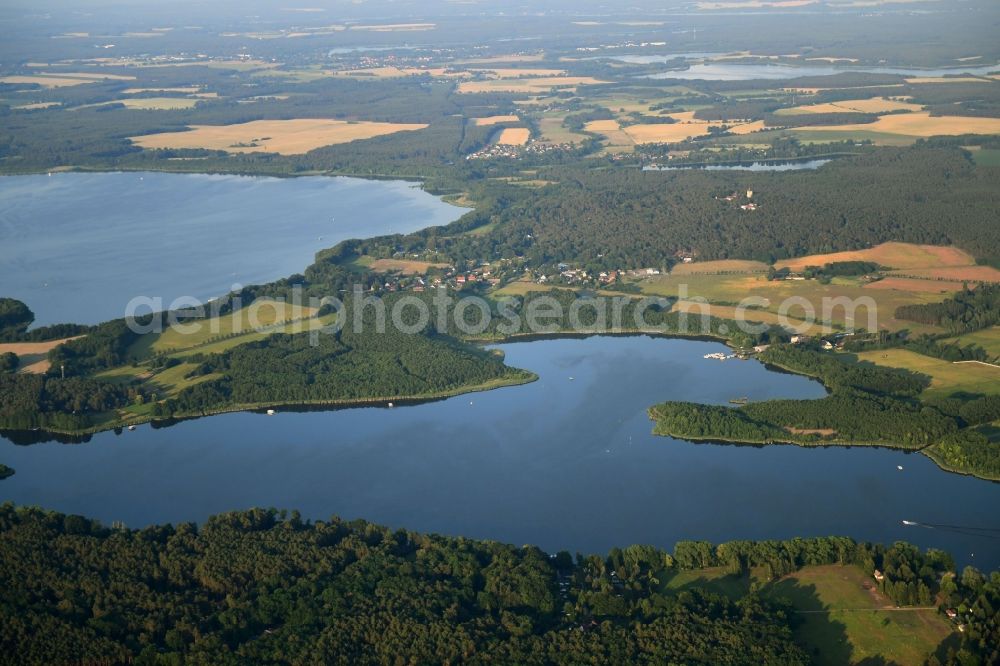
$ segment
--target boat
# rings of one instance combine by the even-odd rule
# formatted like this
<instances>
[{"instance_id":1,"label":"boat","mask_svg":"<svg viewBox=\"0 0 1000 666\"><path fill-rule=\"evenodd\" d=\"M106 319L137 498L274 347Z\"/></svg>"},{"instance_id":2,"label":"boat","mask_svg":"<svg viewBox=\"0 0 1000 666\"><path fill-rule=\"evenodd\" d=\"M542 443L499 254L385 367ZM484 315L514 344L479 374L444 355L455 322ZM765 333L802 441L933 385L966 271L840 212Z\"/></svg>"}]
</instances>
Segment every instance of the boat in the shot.
<instances>
[{"instance_id":1,"label":"boat","mask_svg":"<svg viewBox=\"0 0 1000 666\"><path fill-rule=\"evenodd\" d=\"M392 402L388 402L387 406L390 408L392 408L394 407L394 403Z\"/></svg>"},{"instance_id":2,"label":"boat","mask_svg":"<svg viewBox=\"0 0 1000 666\"><path fill-rule=\"evenodd\" d=\"M904 469L902 465L897 465L897 469L900 471L902 471Z\"/></svg>"},{"instance_id":3,"label":"boat","mask_svg":"<svg viewBox=\"0 0 1000 666\"><path fill-rule=\"evenodd\" d=\"M276 411L273 409L269 409L265 412L268 416L272 416L276 414Z\"/></svg>"},{"instance_id":4,"label":"boat","mask_svg":"<svg viewBox=\"0 0 1000 666\"><path fill-rule=\"evenodd\" d=\"M136 430L136 426L134 425L130 425L126 428L130 431L132 431Z\"/></svg>"},{"instance_id":5,"label":"boat","mask_svg":"<svg viewBox=\"0 0 1000 666\"><path fill-rule=\"evenodd\" d=\"M728 401L732 404L746 405L749 401L749 397L743 397L739 398L735 398Z\"/></svg>"}]
</instances>

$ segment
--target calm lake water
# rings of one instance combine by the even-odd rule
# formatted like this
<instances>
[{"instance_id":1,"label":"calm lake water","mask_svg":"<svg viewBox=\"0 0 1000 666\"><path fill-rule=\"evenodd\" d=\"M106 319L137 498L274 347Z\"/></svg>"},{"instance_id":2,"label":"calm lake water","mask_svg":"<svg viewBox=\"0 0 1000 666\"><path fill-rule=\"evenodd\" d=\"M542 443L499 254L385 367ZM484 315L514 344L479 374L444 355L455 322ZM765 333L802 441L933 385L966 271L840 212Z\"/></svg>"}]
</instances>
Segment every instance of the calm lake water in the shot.
<instances>
[{"instance_id":1,"label":"calm lake water","mask_svg":"<svg viewBox=\"0 0 1000 666\"><path fill-rule=\"evenodd\" d=\"M161 297L166 307L178 296L192 296L203 301L226 293L236 284L245 285L270 281L302 271L312 262L316 252L345 239L416 230L453 221L465 212L405 182L319 177L279 178L151 173L64 173L51 175L0 177L0 295L22 299L36 314L35 326L59 322L94 323L124 316L127 302L135 296Z\"/></svg>"},{"instance_id":2,"label":"calm lake water","mask_svg":"<svg viewBox=\"0 0 1000 666\"><path fill-rule=\"evenodd\" d=\"M759 161L744 164L710 165L649 166L644 167L643 171L695 170L716 171L773 171L778 172L800 170L814 170L833 160L830 159L815 159L813 160L798 160L763 162Z\"/></svg>"},{"instance_id":3,"label":"calm lake water","mask_svg":"<svg viewBox=\"0 0 1000 666\"><path fill-rule=\"evenodd\" d=\"M931 69L865 66L825 65L821 64L795 65L763 63L699 62L690 64L689 69L677 71L668 71L652 75L648 78L664 79L737 81L759 79L776 80L810 76L824 76L849 72L858 72L901 75L906 76L929 76L933 77L966 74L981 76L993 72L1000 71L1000 64ZM635 64L652 64L674 60L678 56L668 55L666 56L623 56L612 59Z\"/></svg>"},{"instance_id":4,"label":"calm lake water","mask_svg":"<svg viewBox=\"0 0 1000 666\"><path fill-rule=\"evenodd\" d=\"M266 505L297 510L312 518L363 518L396 527L588 552L605 552L611 547L643 542L669 548L679 539L733 540L839 535L888 543L898 539L949 550L961 562L972 562L984 569L1000 568L1000 542L943 531L902 526L901 520L995 527L1000 485L943 472L924 456L880 449L749 447L686 443L652 435L646 407L668 398L726 405L732 398L822 397L824 388L810 379L769 371L756 361L707 361L702 355L726 349L718 343L636 337L594 337L586 339L558 339L502 345L509 364L539 373L538 382L416 406L276 414L237 413L184 422L171 427L99 434L83 445L47 443L22 446L0 439L0 460L18 472L0 483L0 498L137 526L158 522L198 521L213 513Z\"/></svg>"}]
</instances>

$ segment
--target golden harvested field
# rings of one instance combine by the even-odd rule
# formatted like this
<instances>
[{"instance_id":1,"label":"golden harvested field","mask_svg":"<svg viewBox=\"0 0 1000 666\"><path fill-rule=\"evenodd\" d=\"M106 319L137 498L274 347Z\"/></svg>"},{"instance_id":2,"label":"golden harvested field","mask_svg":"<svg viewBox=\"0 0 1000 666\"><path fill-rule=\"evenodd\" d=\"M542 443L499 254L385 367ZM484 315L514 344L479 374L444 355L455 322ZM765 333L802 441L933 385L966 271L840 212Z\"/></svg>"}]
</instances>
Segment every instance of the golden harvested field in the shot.
<instances>
[{"instance_id":1,"label":"golden harvested field","mask_svg":"<svg viewBox=\"0 0 1000 666\"><path fill-rule=\"evenodd\" d=\"M694 117L695 111L691 111L675 112L674 113L666 114L666 116L675 120L680 123L689 123L704 124L708 121L701 120Z\"/></svg>"},{"instance_id":2,"label":"golden harvested field","mask_svg":"<svg viewBox=\"0 0 1000 666\"><path fill-rule=\"evenodd\" d=\"M458 84L457 93L480 93L503 92L532 94L537 93L547 93L556 88L575 90L577 86L599 84L607 82L591 77L560 76L556 77L542 77L518 79L501 79L482 81L464 81Z\"/></svg>"},{"instance_id":3,"label":"golden harvested field","mask_svg":"<svg viewBox=\"0 0 1000 666\"><path fill-rule=\"evenodd\" d=\"M585 125L586 131L603 133L604 132L615 132L621 130L621 127L617 120L609 119L607 120L597 120L589 122Z\"/></svg>"},{"instance_id":4,"label":"golden harvested field","mask_svg":"<svg viewBox=\"0 0 1000 666\"><path fill-rule=\"evenodd\" d=\"M502 130L496 142L496 144L521 146L526 144L530 137L530 130L526 128L506 128Z\"/></svg>"},{"instance_id":5,"label":"golden harvested field","mask_svg":"<svg viewBox=\"0 0 1000 666\"><path fill-rule=\"evenodd\" d=\"M775 115L789 115L819 113L882 113L901 110L917 112L923 109L921 105L879 97L880 98L851 100L829 103L798 106L777 110Z\"/></svg>"},{"instance_id":6,"label":"golden harvested field","mask_svg":"<svg viewBox=\"0 0 1000 666\"><path fill-rule=\"evenodd\" d=\"M948 246L919 245L899 242L888 242L869 249L808 256L780 261L775 264L776 268L787 268L797 272L808 266L822 266L828 263L851 261L868 261L899 270L913 268L971 266L975 266L975 258L956 247Z\"/></svg>"},{"instance_id":7,"label":"golden harvested field","mask_svg":"<svg viewBox=\"0 0 1000 666\"><path fill-rule=\"evenodd\" d=\"M52 88L67 87L97 82L97 79L65 78L60 77L23 75L14 75L0 78L0 83L15 85L19 84L32 85L38 85L44 88Z\"/></svg>"},{"instance_id":8,"label":"golden harvested field","mask_svg":"<svg viewBox=\"0 0 1000 666\"><path fill-rule=\"evenodd\" d=\"M520 118L516 115L494 115L496 116L482 117L472 119L477 126L489 126L501 123L512 122L519 122Z\"/></svg>"},{"instance_id":9,"label":"golden harvested field","mask_svg":"<svg viewBox=\"0 0 1000 666\"><path fill-rule=\"evenodd\" d=\"M715 260L709 261L677 264L671 271L671 275L718 274L733 273L767 273L768 265L762 262L747 260Z\"/></svg>"},{"instance_id":10,"label":"golden harvested field","mask_svg":"<svg viewBox=\"0 0 1000 666\"><path fill-rule=\"evenodd\" d=\"M948 116L932 117L929 112L916 112L903 114L881 116L875 123L832 126L809 126L796 128L797 132L809 133L814 132L835 132L839 133L866 132L877 132L923 138L942 135L985 134L1000 134L1000 118Z\"/></svg>"},{"instance_id":11,"label":"golden harvested field","mask_svg":"<svg viewBox=\"0 0 1000 666\"><path fill-rule=\"evenodd\" d=\"M293 119L289 120L263 120L231 125L194 125L190 131L158 133L130 138L134 143L145 148L201 148L227 151L231 153L270 152L286 155L302 154L319 147L367 139L403 131L413 131L427 128L427 124L406 124L360 121L354 122L324 119Z\"/></svg>"},{"instance_id":12,"label":"golden harvested field","mask_svg":"<svg viewBox=\"0 0 1000 666\"><path fill-rule=\"evenodd\" d=\"M935 280L945 280L979 282L1000 282L1000 270L989 266L947 266L940 267L913 269L899 272L900 275Z\"/></svg>"},{"instance_id":13,"label":"golden harvested field","mask_svg":"<svg viewBox=\"0 0 1000 666\"><path fill-rule=\"evenodd\" d=\"M59 102L43 102L39 103L31 103L13 107L13 108L17 109L26 110L33 110L49 108L55 106L59 106L62 104Z\"/></svg>"},{"instance_id":14,"label":"golden harvested field","mask_svg":"<svg viewBox=\"0 0 1000 666\"><path fill-rule=\"evenodd\" d=\"M628 126L622 129L636 144L655 143L673 143L683 141L689 138L708 135L710 126L706 123L684 123L658 124L641 124Z\"/></svg>"},{"instance_id":15,"label":"golden harvested field","mask_svg":"<svg viewBox=\"0 0 1000 666\"><path fill-rule=\"evenodd\" d=\"M133 98L116 100L110 103L119 103L130 109L149 110L162 110L185 109L194 107L198 103L198 99L186 98L155 97L157 98Z\"/></svg>"},{"instance_id":16,"label":"golden harvested field","mask_svg":"<svg viewBox=\"0 0 1000 666\"><path fill-rule=\"evenodd\" d=\"M0 343L0 354L11 352L18 356L20 363L19 372L31 374L43 374L49 370L50 366L47 355L50 350L64 343L82 336L76 336L52 341L40 342Z\"/></svg>"},{"instance_id":17,"label":"golden harvested field","mask_svg":"<svg viewBox=\"0 0 1000 666\"><path fill-rule=\"evenodd\" d=\"M738 124L730 127L729 132L736 135L746 135L755 132L762 131L766 129L764 120L754 121L754 122Z\"/></svg>"},{"instance_id":18,"label":"golden harvested field","mask_svg":"<svg viewBox=\"0 0 1000 666\"><path fill-rule=\"evenodd\" d=\"M432 268L446 268L448 264L409 260L387 259L377 259L368 266L372 271L380 273L400 273L406 275L424 275Z\"/></svg>"},{"instance_id":19,"label":"golden harvested field","mask_svg":"<svg viewBox=\"0 0 1000 666\"><path fill-rule=\"evenodd\" d=\"M987 81L983 78L975 77L915 77L911 78L907 78L906 82L910 84L923 84L956 83L982 83Z\"/></svg>"}]
</instances>

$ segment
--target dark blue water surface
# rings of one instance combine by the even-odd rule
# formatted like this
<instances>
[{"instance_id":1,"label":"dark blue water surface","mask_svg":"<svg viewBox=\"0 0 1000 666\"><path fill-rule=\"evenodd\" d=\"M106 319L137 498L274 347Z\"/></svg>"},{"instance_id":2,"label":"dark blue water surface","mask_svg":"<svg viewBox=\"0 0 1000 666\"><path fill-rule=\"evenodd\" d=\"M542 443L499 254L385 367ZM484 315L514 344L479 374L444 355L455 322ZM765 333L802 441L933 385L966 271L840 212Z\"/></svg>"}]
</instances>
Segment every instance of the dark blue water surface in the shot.
<instances>
[{"instance_id":1,"label":"dark blue water surface","mask_svg":"<svg viewBox=\"0 0 1000 666\"><path fill-rule=\"evenodd\" d=\"M508 364L537 372L538 382L414 406L280 414L237 413L183 422L172 427L100 434L80 445L49 443L21 446L0 439L0 460L18 471L0 484L0 498L137 526L160 522L198 521L213 513L264 505L299 510L308 518L359 517L397 527L576 551L606 552L610 547L642 542L670 548L678 539L735 540L840 534L884 543L899 539L950 550L960 562L1000 568L1000 543L937 529L906 527L900 521L996 527L1000 485L941 471L925 456L882 449L771 447L760 448L688 443L652 435L646 407L667 399L723 404L734 398L822 397L824 388L807 378L769 371L757 361L707 361L702 355L726 349L718 343L638 337L594 337L586 339L555 339L502 345Z\"/></svg>"},{"instance_id":2,"label":"dark blue water surface","mask_svg":"<svg viewBox=\"0 0 1000 666\"><path fill-rule=\"evenodd\" d=\"M95 323L124 316L127 303L135 296L159 297L167 308L177 297L190 296L202 301L227 293L233 286L269 282L306 269L316 252L345 239L408 232L453 221L465 212L405 182L321 177L275 178L222 175L150 173L59 173L50 175L0 177L0 295L24 300L36 314L36 326L59 322Z\"/></svg>"}]
</instances>

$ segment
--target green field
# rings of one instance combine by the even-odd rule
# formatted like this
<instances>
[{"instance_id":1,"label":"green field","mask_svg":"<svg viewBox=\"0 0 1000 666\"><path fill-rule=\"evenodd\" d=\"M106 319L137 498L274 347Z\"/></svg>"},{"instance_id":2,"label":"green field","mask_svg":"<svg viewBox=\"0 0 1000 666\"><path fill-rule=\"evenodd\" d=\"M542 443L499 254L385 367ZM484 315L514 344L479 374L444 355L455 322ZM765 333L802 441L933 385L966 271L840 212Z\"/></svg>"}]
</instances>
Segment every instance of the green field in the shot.
<instances>
[{"instance_id":1,"label":"green field","mask_svg":"<svg viewBox=\"0 0 1000 666\"><path fill-rule=\"evenodd\" d=\"M1000 167L1000 149L979 149L971 153L974 160L978 166L989 167Z\"/></svg>"},{"instance_id":2,"label":"green field","mask_svg":"<svg viewBox=\"0 0 1000 666\"><path fill-rule=\"evenodd\" d=\"M661 574L661 585L664 593L675 593L696 587L735 599L745 596L754 583L763 584L762 593L766 598L789 601L797 612L796 640L813 656L817 664L839 665L865 663L879 664L920 665L954 634L950 623L934 609L897 609L874 589L874 582L857 566L825 565L807 567L778 581L765 583L757 571L747 575L736 575L721 567Z\"/></svg>"},{"instance_id":3,"label":"green field","mask_svg":"<svg viewBox=\"0 0 1000 666\"><path fill-rule=\"evenodd\" d=\"M990 356L1000 358L1000 326L995 326L990 328L965 334L945 341L955 343L961 345L975 344L985 349Z\"/></svg>"},{"instance_id":4,"label":"green field","mask_svg":"<svg viewBox=\"0 0 1000 666\"><path fill-rule=\"evenodd\" d=\"M639 284L645 294L672 297L677 297L685 287L689 297L700 297L717 304L734 305L749 296L765 298L770 302L765 309L776 314L787 299L805 299L811 303L817 318L821 319L824 298L835 299L841 297L852 299L871 298L877 306L877 324L879 328L891 330L907 329L919 333L942 332L935 327L916 325L912 322L897 320L893 315L900 305L942 302L949 294L937 291L941 286L927 280L927 291L909 291L868 288L857 279L837 278L825 285L815 280L792 281L788 280L768 281L764 275L662 275L644 279ZM838 328L845 325L845 309L837 306L831 312L831 323ZM856 313L856 326L868 328L867 308L859 307ZM804 309L797 305L787 311L789 318L800 319L804 317Z\"/></svg>"},{"instance_id":5,"label":"green field","mask_svg":"<svg viewBox=\"0 0 1000 666\"><path fill-rule=\"evenodd\" d=\"M252 304L234 313L186 323L182 322L182 326L171 327L161 333L148 334L135 343L130 350L130 356L139 360L158 353L173 353L196 348L200 351L210 351L204 346L212 344L212 351L216 352L253 340L262 338L269 334L293 328L294 324L284 327L275 325L284 322L293 322L313 317L315 309L304 306L286 305L270 299L259 299Z\"/></svg>"},{"instance_id":6,"label":"green field","mask_svg":"<svg viewBox=\"0 0 1000 666\"><path fill-rule=\"evenodd\" d=\"M860 663L914 665L923 664L927 657L941 649L953 634L950 623L935 610L896 609L874 589L874 582L860 568L853 566L828 565L809 567L765 587L764 595L789 600L799 612L802 622L796 629L796 638L813 656L817 664L839 665Z\"/></svg>"},{"instance_id":7,"label":"green field","mask_svg":"<svg viewBox=\"0 0 1000 666\"><path fill-rule=\"evenodd\" d=\"M923 392L925 397L942 397L961 392L976 394L994 394L1000 392L1000 368L974 362L953 363L902 349L889 349L859 353L857 359L880 365L901 368L930 376L932 380L931 386Z\"/></svg>"}]
</instances>

